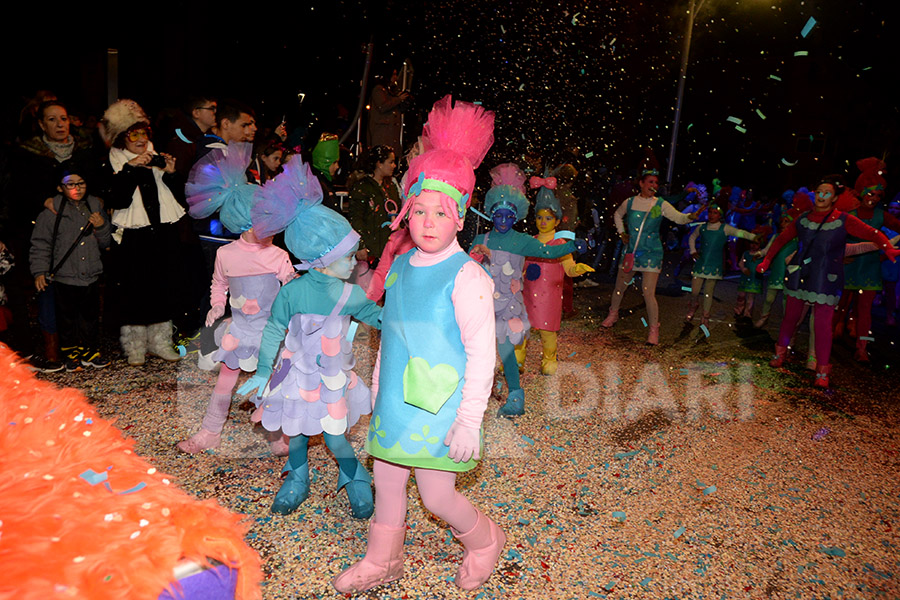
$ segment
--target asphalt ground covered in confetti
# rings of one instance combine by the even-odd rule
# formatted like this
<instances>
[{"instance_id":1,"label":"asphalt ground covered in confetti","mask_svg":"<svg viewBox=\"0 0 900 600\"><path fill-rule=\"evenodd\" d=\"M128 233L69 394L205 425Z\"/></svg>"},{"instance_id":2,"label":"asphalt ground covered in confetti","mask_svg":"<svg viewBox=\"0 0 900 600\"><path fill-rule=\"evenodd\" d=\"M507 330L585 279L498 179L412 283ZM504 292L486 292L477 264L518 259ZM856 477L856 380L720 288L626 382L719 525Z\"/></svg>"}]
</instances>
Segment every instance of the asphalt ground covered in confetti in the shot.
<instances>
[{"instance_id":1,"label":"asphalt ground covered in confetti","mask_svg":"<svg viewBox=\"0 0 900 600\"><path fill-rule=\"evenodd\" d=\"M687 300L677 283L662 277L658 295L663 323L659 347L645 346L642 299L634 287L626 294L620 322L610 331L599 328L608 306L611 282L576 291L577 316L565 321L559 338L560 370L554 377L540 376L539 339L533 337L523 377L527 415L510 421L493 416L506 392L503 386L491 400L485 420L486 456L478 468L459 477L458 489L506 530L509 539L493 577L477 592L460 592L452 582L463 550L446 525L426 513L411 482L404 578L359 597L390 598L900 598L900 466L897 397L897 330L886 329L877 308L872 365L853 363L850 342L836 341L831 391L817 391L799 353L785 370L767 367L781 313L762 331L733 319L735 281L720 283L707 337L697 326L682 326ZM308 501L287 518L269 512L284 459L271 455L262 432L250 424L248 405L236 397L220 448L193 456L178 453L173 445L198 427L216 375L196 368L196 353L174 366L152 358L143 368L128 367L120 357L108 370L46 376L57 383L81 388L102 413L137 441L137 450L199 499L214 498L253 522L248 541L264 558L266 599L336 597L329 580L364 554L368 522L352 519L345 493L335 494L338 467L320 439L311 441L312 490ZM358 375L370 380L378 333L361 329L356 344ZM365 416L349 436L369 467L372 460L361 451L369 420ZM805 352L807 329L798 334L794 345Z\"/></svg>"}]
</instances>

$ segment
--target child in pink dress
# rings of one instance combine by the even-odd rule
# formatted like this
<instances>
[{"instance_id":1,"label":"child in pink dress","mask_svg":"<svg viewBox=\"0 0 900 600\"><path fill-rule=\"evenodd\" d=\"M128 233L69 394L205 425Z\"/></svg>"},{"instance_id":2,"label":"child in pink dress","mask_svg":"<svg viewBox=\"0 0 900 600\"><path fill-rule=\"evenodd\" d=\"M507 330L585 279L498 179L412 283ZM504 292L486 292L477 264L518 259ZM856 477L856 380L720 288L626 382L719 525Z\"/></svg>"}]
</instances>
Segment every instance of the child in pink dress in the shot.
<instances>
[{"instance_id":1,"label":"child in pink dress","mask_svg":"<svg viewBox=\"0 0 900 600\"><path fill-rule=\"evenodd\" d=\"M257 368L260 340L275 298L281 286L294 278L295 273L287 253L272 244L272 235L259 240L251 227L250 210L261 187L247 183L244 173L249 162L252 144L231 144L227 153L215 148L193 168L186 188L192 217L205 218L218 210L221 222L231 231L242 231L241 238L218 249L211 287L211 308L206 319L206 326L210 327L225 314L225 302L230 291L232 316L217 327L215 334L218 349L210 356L202 356L198 362L202 368L212 369L216 363L220 363L218 378L199 431L188 439L178 443L176 448L187 453L195 453L220 446L222 428L228 416L233 391L241 371L254 372ZM287 454L287 445L280 434L271 443L273 452L280 455Z\"/></svg>"}]
</instances>

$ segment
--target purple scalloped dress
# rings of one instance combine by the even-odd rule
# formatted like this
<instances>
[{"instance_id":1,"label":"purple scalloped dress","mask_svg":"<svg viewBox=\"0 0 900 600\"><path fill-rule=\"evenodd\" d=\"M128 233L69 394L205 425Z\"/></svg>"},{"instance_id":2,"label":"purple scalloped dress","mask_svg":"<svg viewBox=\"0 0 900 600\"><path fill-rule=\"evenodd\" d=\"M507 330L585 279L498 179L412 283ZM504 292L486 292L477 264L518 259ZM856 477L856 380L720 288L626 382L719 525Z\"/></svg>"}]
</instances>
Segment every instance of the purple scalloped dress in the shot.
<instances>
[{"instance_id":1,"label":"purple scalloped dress","mask_svg":"<svg viewBox=\"0 0 900 600\"><path fill-rule=\"evenodd\" d=\"M525 257L521 255L499 250L491 249L490 273L495 285L494 300L494 306L496 321L496 336L499 343L508 341L514 345L520 344L529 330L530 325L522 293L523 287L522 276Z\"/></svg>"},{"instance_id":2,"label":"purple scalloped dress","mask_svg":"<svg viewBox=\"0 0 900 600\"><path fill-rule=\"evenodd\" d=\"M279 362L260 402L263 407L261 423L269 431L282 430L286 436L328 434L341 435L358 422L360 415L371 413L372 408L369 389L352 369L355 363L351 342L346 338L350 322L350 315L338 315L344 303L340 301L331 315L296 314L291 319Z\"/></svg>"},{"instance_id":3,"label":"purple scalloped dress","mask_svg":"<svg viewBox=\"0 0 900 600\"><path fill-rule=\"evenodd\" d=\"M224 363L228 368L252 372L257 369L260 342L264 328L268 320L274 300L281 287L281 283L273 272L257 275L228 277L229 301L232 311L232 318L222 322L215 331L215 341L219 347L212 357L212 361Z\"/></svg>"}]
</instances>

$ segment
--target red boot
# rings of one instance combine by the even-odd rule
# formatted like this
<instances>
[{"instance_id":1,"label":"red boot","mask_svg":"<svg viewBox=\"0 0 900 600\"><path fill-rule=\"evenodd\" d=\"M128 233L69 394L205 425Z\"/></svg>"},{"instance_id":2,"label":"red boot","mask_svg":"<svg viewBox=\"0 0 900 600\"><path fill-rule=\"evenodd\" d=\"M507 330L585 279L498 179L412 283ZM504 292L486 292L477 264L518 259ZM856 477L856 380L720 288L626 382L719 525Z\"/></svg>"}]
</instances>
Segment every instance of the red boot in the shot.
<instances>
[{"instance_id":1,"label":"red boot","mask_svg":"<svg viewBox=\"0 0 900 600\"><path fill-rule=\"evenodd\" d=\"M406 530L405 525L399 528L395 528L381 525L373 520L370 525L366 554L364 558L339 574L332 582L333 587L341 593L356 593L363 592L377 586L396 580L403 576L404 566L403 547Z\"/></svg>"},{"instance_id":2,"label":"red boot","mask_svg":"<svg viewBox=\"0 0 900 600\"><path fill-rule=\"evenodd\" d=\"M468 533L462 534L452 529L454 536L465 546L465 552L455 580L457 586L465 590L475 590L488 580L498 560L506 541L506 536L502 529L491 520L476 509L477 515L476 524Z\"/></svg>"},{"instance_id":3,"label":"red boot","mask_svg":"<svg viewBox=\"0 0 900 600\"><path fill-rule=\"evenodd\" d=\"M814 387L825 388L829 388L829 377L831 369L831 364L825 365L818 365L816 371L816 378L814 382Z\"/></svg>"},{"instance_id":4,"label":"red boot","mask_svg":"<svg viewBox=\"0 0 900 600\"><path fill-rule=\"evenodd\" d=\"M856 342L856 349L854 357L858 362L865 363L869 363L869 357L866 348L867 344L867 340L860 339L858 338Z\"/></svg>"},{"instance_id":5,"label":"red boot","mask_svg":"<svg viewBox=\"0 0 900 600\"><path fill-rule=\"evenodd\" d=\"M788 347L776 345L775 350L775 354L773 358L769 363L771 367L777 368L782 367L787 359Z\"/></svg>"}]
</instances>

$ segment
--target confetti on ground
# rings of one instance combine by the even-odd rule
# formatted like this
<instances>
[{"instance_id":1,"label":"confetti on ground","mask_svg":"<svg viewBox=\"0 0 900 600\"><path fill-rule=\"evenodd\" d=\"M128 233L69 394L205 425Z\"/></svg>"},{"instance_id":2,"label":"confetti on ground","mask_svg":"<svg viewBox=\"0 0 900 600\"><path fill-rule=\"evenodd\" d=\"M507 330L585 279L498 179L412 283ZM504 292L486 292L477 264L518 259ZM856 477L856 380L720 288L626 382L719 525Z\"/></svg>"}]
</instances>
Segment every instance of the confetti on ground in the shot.
<instances>
[{"instance_id":1,"label":"confetti on ground","mask_svg":"<svg viewBox=\"0 0 900 600\"><path fill-rule=\"evenodd\" d=\"M830 429L824 427L815 432L812 436L813 441L819 441L821 440L830 433Z\"/></svg>"},{"instance_id":2,"label":"confetti on ground","mask_svg":"<svg viewBox=\"0 0 900 600\"><path fill-rule=\"evenodd\" d=\"M563 321L558 345L575 373L540 376L540 343L530 343L521 382L526 395L526 414L513 421L494 417L503 397L491 399L484 418L485 458L477 469L458 475L458 490L504 529L509 539L496 571L481 590L467 597L495 598L670 597L686 598L777 597L893 597L898 584L897 549L900 545L900 481L885 474L900 472L900 454L896 453L900 416L894 385L881 369L853 368L853 347L835 343L833 381L838 392L824 401L812 393L813 375L799 364L778 371L767 366L780 322L776 305L763 344L723 327L706 344L679 338L684 297L659 295L663 352L648 351L637 319L621 321L612 331L598 328L607 312L612 283L601 283L600 292L575 290L575 302L583 317ZM121 357L106 371L46 375L46 379L85 390L102 416L114 417L141 453L185 491L246 515L251 527L247 540L264 558L263 600L335 597L329 580L365 554L369 523L351 518L345 491L335 492L339 473L320 436L310 438L311 495L295 514L285 517L269 512L285 460L271 455L264 433L250 425L240 400L234 402L218 449L191 456L178 453L173 446L200 425L217 374L199 370L192 354L175 366L152 357L143 368L127 367ZM413 481L410 485L404 578L370 593L370 598L466 597L452 583L464 550L445 524L427 513ZM354 344L357 374L365 384L371 380L379 333L360 326ZM712 317L718 323L730 317L737 285L726 280L718 286ZM373 461L363 450L370 418L363 415L347 436L369 472ZM102 474L107 464L81 466L73 474L81 488L90 485L77 475L90 467ZM642 305L638 294L624 299L623 314ZM823 441L812 442L810 436L823 427L831 431ZM800 354L805 353L805 328L797 337ZM5 419L23 426L24 413Z\"/></svg>"}]
</instances>

